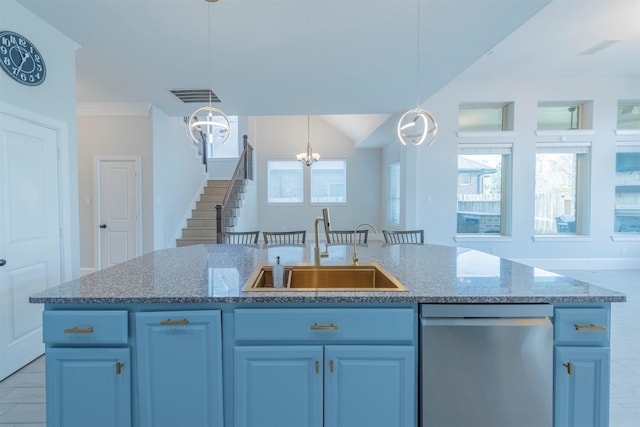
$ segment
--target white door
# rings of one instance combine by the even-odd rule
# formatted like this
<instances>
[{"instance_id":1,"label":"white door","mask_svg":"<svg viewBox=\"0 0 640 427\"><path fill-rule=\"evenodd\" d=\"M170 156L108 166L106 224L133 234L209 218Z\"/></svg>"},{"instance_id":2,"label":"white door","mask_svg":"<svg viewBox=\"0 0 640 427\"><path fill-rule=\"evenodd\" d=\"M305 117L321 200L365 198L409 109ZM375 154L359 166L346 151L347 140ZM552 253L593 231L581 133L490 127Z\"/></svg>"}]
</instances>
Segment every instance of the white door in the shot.
<instances>
[{"instance_id":1,"label":"white door","mask_svg":"<svg viewBox=\"0 0 640 427\"><path fill-rule=\"evenodd\" d=\"M103 269L122 262L140 255L139 230L139 200L137 164L137 160L99 160L98 192L99 208L98 228L100 256L98 268Z\"/></svg>"},{"instance_id":2,"label":"white door","mask_svg":"<svg viewBox=\"0 0 640 427\"><path fill-rule=\"evenodd\" d=\"M0 261L0 354L0 380L45 352L42 342L42 305L27 302L30 295L59 284L61 279L61 256L57 133L53 130L0 112Z\"/></svg>"}]
</instances>

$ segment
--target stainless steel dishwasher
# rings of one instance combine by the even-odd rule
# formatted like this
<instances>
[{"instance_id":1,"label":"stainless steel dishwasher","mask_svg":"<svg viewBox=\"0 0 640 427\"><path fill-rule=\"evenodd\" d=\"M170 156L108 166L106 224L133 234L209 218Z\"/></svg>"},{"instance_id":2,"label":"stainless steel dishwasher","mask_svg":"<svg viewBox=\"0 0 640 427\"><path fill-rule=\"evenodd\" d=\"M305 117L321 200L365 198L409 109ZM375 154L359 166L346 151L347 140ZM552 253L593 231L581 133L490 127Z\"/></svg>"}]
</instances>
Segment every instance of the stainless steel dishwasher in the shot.
<instances>
[{"instance_id":1,"label":"stainless steel dishwasher","mask_svg":"<svg viewBox=\"0 0 640 427\"><path fill-rule=\"evenodd\" d=\"M553 306L546 304L425 304L421 306L421 362L421 427L551 427L553 423L552 407L553 397L553 328L550 318L553 314Z\"/></svg>"}]
</instances>

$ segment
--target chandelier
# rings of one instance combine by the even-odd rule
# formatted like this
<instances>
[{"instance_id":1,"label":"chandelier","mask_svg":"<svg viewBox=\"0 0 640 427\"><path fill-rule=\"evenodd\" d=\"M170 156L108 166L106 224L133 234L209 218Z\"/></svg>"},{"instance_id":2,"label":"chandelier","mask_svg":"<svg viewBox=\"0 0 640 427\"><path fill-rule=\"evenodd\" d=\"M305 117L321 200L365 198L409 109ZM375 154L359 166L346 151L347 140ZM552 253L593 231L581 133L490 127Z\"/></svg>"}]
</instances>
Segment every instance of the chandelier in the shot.
<instances>
[{"instance_id":1,"label":"chandelier","mask_svg":"<svg viewBox=\"0 0 640 427\"><path fill-rule=\"evenodd\" d=\"M318 153L314 153L311 146L310 141L310 116L308 116L308 140L306 148L306 152L301 153L296 155L297 160L302 162L307 166L311 166L312 164L320 159L320 155Z\"/></svg>"},{"instance_id":2,"label":"chandelier","mask_svg":"<svg viewBox=\"0 0 640 427\"><path fill-rule=\"evenodd\" d=\"M189 134L197 145L200 141L197 135L202 135L208 144L213 144L217 134L222 138L221 143L225 143L229 138L230 134L230 123L226 115L220 110L212 106L212 91L209 89L209 105L198 109L190 116L188 123ZM210 3L207 10L208 18L208 39L209 75L212 75L212 53L211 7ZM205 119L198 119L198 114L205 114ZM209 3L214 2L218 0L205 0Z\"/></svg>"},{"instance_id":3,"label":"chandelier","mask_svg":"<svg viewBox=\"0 0 640 427\"><path fill-rule=\"evenodd\" d=\"M421 144L429 137L428 145L431 145L436 139L438 128L436 120L430 113L425 110L420 108L419 90L420 72L420 0L418 0L418 24L417 47L416 86L417 99L415 108L404 113L399 120L397 126L397 135L400 141L404 145L410 143L417 146Z\"/></svg>"}]
</instances>

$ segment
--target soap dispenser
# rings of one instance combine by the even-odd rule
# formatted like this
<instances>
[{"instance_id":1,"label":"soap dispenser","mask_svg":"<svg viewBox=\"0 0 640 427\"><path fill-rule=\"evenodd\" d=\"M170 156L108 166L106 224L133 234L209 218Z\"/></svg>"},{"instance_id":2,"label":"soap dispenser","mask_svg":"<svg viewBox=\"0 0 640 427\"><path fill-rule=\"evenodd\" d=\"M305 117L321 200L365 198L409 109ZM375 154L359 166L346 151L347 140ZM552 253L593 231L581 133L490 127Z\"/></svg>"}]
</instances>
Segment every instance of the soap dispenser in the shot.
<instances>
[{"instance_id":1,"label":"soap dispenser","mask_svg":"<svg viewBox=\"0 0 640 427\"><path fill-rule=\"evenodd\" d=\"M273 286L276 287L283 287L284 285L283 278L284 280L284 269L282 264L280 264L280 258L278 255L276 258L276 264L274 264L272 268Z\"/></svg>"}]
</instances>

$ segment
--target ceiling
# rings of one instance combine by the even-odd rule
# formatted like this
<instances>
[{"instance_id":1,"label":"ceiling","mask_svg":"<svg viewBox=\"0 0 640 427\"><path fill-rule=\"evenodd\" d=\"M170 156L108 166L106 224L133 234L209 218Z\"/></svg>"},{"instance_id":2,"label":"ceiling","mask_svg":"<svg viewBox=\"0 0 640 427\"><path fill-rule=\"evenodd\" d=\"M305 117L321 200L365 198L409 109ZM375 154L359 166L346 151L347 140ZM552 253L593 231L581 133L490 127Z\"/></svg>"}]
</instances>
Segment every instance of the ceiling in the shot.
<instances>
[{"instance_id":1,"label":"ceiling","mask_svg":"<svg viewBox=\"0 0 640 427\"><path fill-rule=\"evenodd\" d=\"M202 0L17 0L21 4L79 44L77 55L77 100L79 104L152 104L171 116L189 115L202 104L184 104L169 91L173 89L212 89L222 101L215 106L230 115L320 115L359 144L389 117L424 101L455 77L508 77L557 75L616 74L640 77L640 1L634 0L221 0L212 4ZM579 55L587 48L608 39L621 41L594 55Z\"/></svg>"}]
</instances>

